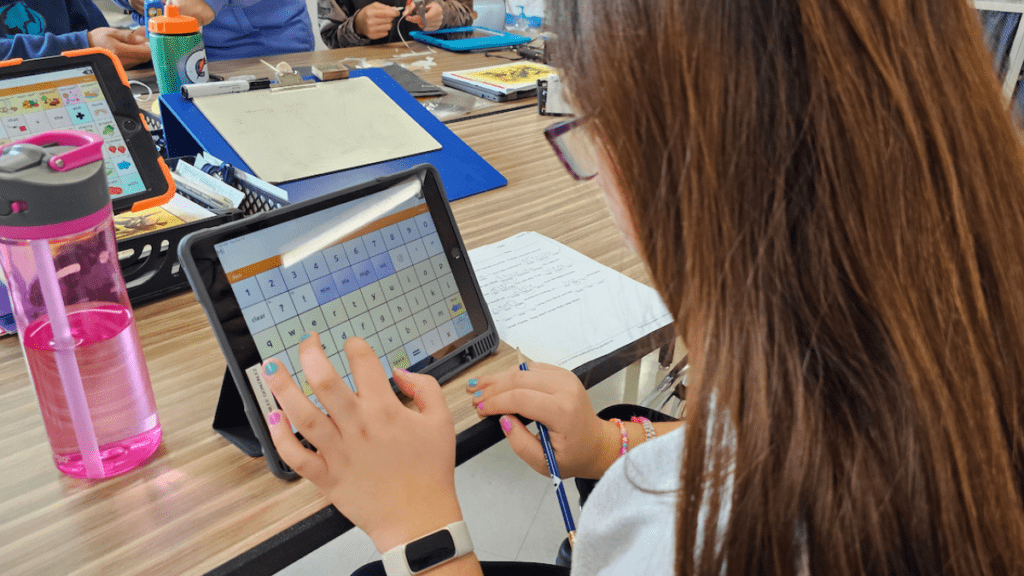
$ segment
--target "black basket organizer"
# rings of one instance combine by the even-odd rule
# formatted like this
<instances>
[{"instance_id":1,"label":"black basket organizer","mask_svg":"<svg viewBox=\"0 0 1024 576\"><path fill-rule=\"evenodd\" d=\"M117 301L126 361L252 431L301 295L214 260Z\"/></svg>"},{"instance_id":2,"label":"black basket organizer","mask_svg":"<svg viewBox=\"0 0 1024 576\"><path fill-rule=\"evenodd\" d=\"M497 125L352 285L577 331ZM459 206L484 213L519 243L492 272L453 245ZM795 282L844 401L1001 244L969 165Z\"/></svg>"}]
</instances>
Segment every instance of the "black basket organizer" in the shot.
<instances>
[{"instance_id":1,"label":"black basket organizer","mask_svg":"<svg viewBox=\"0 0 1024 576\"><path fill-rule=\"evenodd\" d=\"M129 238L118 242L119 259L131 303L136 306L189 289L188 280L180 268L177 250L179 242L190 232L220 225L255 213L273 210L288 203L266 193L237 178L232 167L227 164L212 171L212 175L244 193L245 197L238 209L223 209L213 207L196 198L189 199L215 212L215 216L178 226L154 231ZM167 163L172 168L180 161L194 162L193 158L172 159Z\"/></svg>"}]
</instances>

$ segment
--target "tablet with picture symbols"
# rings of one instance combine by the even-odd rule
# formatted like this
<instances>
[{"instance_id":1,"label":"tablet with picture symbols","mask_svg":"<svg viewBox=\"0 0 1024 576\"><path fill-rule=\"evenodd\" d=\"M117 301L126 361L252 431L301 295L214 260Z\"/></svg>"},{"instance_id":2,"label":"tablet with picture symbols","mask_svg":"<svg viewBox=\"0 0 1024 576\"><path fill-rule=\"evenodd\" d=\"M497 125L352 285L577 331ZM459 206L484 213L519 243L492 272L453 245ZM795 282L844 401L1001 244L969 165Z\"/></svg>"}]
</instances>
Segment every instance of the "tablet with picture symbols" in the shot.
<instances>
[{"instance_id":1,"label":"tablet with picture symbols","mask_svg":"<svg viewBox=\"0 0 1024 576\"><path fill-rule=\"evenodd\" d=\"M27 60L17 59L0 62L0 147L52 130L72 130L88 132L104 138L103 156L114 212L137 211L164 204L174 196L174 186L168 168L158 153L129 85L127 77L116 56L104 49L91 48L65 52L59 56Z\"/></svg>"},{"instance_id":2,"label":"tablet with picture symbols","mask_svg":"<svg viewBox=\"0 0 1024 576\"><path fill-rule=\"evenodd\" d=\"M357 389L343 350L346 339L360 336L374 349L389 378L395 368L430 374L442 382L497 350L498 337L451 212L439 176L432 166L422 165L407 171L187 236L178 247L181 264L213 328L243 402L249 422L274 475L288 479L296 476L280 458L273 445L265 419L278 405L261 373L262 362L278 358L313 403L324 410L305 378L297 350L304 333L317 331L327 358L350 387Z\"/></svg>"}]
</instances>

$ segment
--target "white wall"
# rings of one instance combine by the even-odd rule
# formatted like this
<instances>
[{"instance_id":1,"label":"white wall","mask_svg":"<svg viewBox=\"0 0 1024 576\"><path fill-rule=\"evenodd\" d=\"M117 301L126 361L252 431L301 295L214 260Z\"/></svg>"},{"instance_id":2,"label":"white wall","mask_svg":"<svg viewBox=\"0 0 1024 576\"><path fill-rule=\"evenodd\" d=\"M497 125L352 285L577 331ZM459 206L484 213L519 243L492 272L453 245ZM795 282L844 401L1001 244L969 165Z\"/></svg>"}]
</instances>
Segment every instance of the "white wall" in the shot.
<instances>
[{"instance_id":1,"label":"white wall","mask_svg":"<svg viewBox=\"0 0 1024 576\"><path fill-rule=\"evenodd\" d=\"M323 50L328 49L320 36L317 12L317 0L306 0L307 7L309 11L310 17L312 24L315 43L315 50Z\"/></svg>"}]
</instances>

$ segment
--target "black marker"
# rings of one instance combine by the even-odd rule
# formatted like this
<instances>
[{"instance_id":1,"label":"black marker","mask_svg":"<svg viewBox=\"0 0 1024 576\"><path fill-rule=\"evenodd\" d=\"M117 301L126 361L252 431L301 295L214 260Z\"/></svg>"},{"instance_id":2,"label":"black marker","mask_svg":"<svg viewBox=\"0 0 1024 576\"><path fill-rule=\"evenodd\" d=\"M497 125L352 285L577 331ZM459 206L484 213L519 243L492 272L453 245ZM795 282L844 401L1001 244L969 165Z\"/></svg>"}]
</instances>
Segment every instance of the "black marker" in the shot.
<instances>
[{"instance_id":1,"label":"black marker","mask_svg":"<svg viewBox=\"0 0 1024 576\"><path fill-rule=\"evenodd\" d=\"M198 97L203 97L226 94L239 93L262 89L268 89L272 82L267 78L250 81L246 80L233 80L218 82L212 82L182 85L181 90L181 95L186 99L192 99Z\"/></svg>"}]
</instances>

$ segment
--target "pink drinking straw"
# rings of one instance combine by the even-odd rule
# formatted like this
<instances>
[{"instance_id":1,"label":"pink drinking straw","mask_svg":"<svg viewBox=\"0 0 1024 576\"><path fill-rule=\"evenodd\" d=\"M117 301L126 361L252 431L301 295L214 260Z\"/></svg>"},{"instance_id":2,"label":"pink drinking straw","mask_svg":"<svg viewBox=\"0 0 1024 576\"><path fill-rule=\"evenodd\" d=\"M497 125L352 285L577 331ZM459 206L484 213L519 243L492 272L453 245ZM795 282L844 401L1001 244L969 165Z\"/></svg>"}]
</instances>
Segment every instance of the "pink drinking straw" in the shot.
<instances>
[{"instance_id":1,"label":"pink drinking straw","mask_svg":"<svg viewBox=\"0 0 1024 576\"><path fill-rule=\"evenodd\" d=\"M55 358L76 437L88 478L104 478L104 472L96 436L92 424L84 388L75 353L75 341L72 335L51 254L48 240L29 240L34 257L45 307L53 330Z\"/></svg>"}]
</instances>

